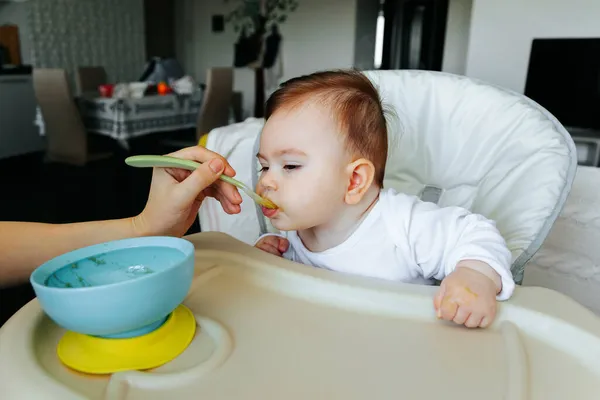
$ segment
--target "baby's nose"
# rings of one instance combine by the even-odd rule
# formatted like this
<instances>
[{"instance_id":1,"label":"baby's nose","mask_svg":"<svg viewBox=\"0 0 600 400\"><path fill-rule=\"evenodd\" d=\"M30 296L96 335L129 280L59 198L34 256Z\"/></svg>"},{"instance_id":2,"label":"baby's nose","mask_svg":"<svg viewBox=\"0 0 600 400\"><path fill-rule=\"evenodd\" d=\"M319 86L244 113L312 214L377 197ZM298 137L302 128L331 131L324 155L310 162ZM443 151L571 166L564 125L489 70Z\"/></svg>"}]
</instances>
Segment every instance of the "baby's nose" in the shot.
<instances>
[{"instance_id":1,"label":"baby's nose","mask_svg":"<svg viewBox=\"0 0 600 400\"><path fill-rule=\"evenodd\" d=\"M273 191L277 190L277 185L275 180L269 172L265 172L261 177L258 182L258 186L257 191L259 194L263 193L267 191Z\"/></svg>"}]
</instances>

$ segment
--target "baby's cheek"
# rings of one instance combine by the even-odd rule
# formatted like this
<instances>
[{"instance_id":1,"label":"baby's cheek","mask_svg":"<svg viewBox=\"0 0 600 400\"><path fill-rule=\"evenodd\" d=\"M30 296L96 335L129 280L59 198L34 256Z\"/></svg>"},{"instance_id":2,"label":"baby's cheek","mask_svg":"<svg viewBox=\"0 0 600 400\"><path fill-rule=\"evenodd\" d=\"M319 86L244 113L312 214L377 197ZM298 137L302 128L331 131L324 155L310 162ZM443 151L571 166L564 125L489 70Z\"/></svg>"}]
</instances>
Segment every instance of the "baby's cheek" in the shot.
<instances>
[{"instance_id":1,"label":"baby's cheek","mask_svg":"<svg viewBox=\"0 0 600 400\"><path fill-rule=\"evenodd\" d=\"M293 189L289 187L290 182L286 182L286 190L284 207L288 216L293 219L312 226L323 224L333 218L340 209L341 203L343 200L343 190L340 194L340 181L336 182L321 171L316 175L307 171L303 171L302 176L298 175L293 183Z\"/></svg>"},{"instance_id":2,"label":"baby's cheek","mask_svg":"<svg viewBox=\"0 0 600 400\"><path fill-rule=\"evenodd\" d=\"M319 186L313 185L310 184L299 186L292 191L289 191L286 195L287 202L291 204L296 214L304 214L308 216L317 213L327 206L325 202L327 201L327 193L324 193Z\"/></svg>"}]
</instances>

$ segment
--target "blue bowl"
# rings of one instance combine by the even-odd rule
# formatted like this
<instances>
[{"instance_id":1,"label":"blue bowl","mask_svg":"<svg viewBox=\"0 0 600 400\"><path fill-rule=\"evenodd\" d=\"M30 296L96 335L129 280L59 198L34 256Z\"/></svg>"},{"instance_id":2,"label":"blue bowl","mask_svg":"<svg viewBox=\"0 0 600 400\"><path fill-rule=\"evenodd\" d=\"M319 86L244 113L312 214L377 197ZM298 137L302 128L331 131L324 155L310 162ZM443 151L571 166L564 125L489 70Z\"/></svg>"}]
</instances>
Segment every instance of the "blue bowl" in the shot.
<instances>
[{"instance_id":1,"label":"blue bowl","mask_svg":"<svg viewBox=\"0 0 600 400\"><path fill-rule=\"evenodd\" d=\"M190 288L194 273L194 246L187 240L169 237L145 237L115 241L83 248L61 255L41 265L32 273L30 280L40 305L49 317L65 329L88 335L119 338L138 336L156 329L184 299Z\"/></svg>"}]
</instances>

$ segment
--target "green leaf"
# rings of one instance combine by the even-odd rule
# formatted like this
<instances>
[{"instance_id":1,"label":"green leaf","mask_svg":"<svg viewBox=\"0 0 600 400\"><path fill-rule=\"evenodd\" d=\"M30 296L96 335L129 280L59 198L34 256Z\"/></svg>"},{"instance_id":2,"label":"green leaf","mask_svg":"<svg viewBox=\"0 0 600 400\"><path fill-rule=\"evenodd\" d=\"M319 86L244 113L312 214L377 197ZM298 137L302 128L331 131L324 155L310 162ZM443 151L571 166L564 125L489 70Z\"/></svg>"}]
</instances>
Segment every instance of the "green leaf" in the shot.
<instances>
[{"instance_id":1,"label":"green leaf","mask_svg":"<svg viewBox=\"0 0 600 400\"><path fill-rule=\"evenodd\" d=\"M280 23L284 23L286 21L287 17L286 15L282 15L278 17L277 22Z\"/></svg>"}]
</instances>

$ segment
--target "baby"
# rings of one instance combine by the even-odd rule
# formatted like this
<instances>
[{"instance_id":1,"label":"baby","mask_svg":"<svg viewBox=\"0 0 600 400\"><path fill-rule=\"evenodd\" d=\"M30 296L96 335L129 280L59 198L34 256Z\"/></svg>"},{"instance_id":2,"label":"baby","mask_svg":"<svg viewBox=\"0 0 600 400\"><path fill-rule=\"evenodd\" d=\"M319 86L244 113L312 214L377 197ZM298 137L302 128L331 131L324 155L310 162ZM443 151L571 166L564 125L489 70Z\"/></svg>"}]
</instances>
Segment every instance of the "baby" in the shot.
<instances>
[{"instance_id":1,"label":"baby","mask_svg":"<svg viewBox=\"0 0 600 400\"><path fill-rule=\"evenodd\" d=\"M293 261L335 271L410 283L430 284L435 280L442 280L434 300L434 307L437 317L470 327L488 327L495 317L496 301L508 299L512 295L515 285L510 271L511 255L494 222L459 207L443 207L382 187L388 148L386 120L378 92L366 76L357 71L330 71L316 73L287 81L268 100L266 106L266 122L262 132L258 157L262 167L257 192L276 203L280 208L276 210L262 209L265 215L282 235L269 234L261 236L255 244L258 248Z\"/></svg>"}]
</instances>

